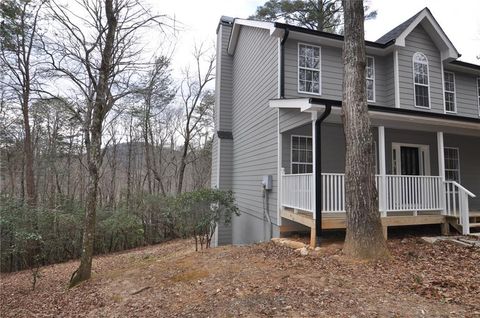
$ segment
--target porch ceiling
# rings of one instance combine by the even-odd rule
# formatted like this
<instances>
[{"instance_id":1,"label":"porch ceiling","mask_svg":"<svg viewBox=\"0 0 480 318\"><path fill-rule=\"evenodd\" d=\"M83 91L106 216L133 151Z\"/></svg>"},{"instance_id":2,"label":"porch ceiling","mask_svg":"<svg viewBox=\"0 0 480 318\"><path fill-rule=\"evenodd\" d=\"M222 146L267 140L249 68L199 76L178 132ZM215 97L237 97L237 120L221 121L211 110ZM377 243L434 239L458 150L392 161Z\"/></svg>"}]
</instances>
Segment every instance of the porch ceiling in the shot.
<instances>
[{"instance_id":1,"label":"porch ceiling","mask_svg":"<svg viewBox=\"0 0 480 318\"><path fill-rule=\"evenodd\" d=\"M427 111L418 111L403 109L369 105L369 113L373 126L384 126L388 128L428 131L436 132L441 131L447 133L475 136L480 137L480 119L434 113ZM325 109L325 105L329 104L333 106L332 108L331 115L328 119L329 122L341 123L341 102L337 101L314 98L297 98L293 99L270 99L269 106L273 108L297 109L301 112L313 113L317 112L321 113Z\"/></svg>"}]
</instances>

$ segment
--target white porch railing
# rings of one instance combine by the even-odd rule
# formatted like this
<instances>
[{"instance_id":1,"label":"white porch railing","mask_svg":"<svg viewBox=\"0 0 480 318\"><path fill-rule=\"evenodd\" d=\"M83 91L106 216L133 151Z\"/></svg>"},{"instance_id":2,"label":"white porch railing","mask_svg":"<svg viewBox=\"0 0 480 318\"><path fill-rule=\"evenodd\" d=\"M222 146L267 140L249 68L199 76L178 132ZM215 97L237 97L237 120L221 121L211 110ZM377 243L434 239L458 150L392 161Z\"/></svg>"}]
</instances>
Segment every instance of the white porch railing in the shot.
<instances>
[{"instance_id":1,"label":"white porch railing","mask_svg":"<svg viewBox=\"0 0 480 318\"><path fill-rule=\"evenodd\" d=\"M309 174L284 174L282 178L282 202L283 206L296 209L313 212L314 210L314 177L311 173Z\"/></svg>"},{"instance_id":2,"label":"white porch railing","mask_svg":"<svg viewBox=\"0 0 480 318\"><path fill-rule=\"evenodd\" d=\"M446 211L447 215L458 217L459 223L462 227L462 234L466 235L470 234L469 213L469 206L468 197L477 197L471 192L458 183L454 181L445 181L446 201Z\"/></svg>"},{"instance_id":3,"label":"white porch railing","mask_svg":"<svg viewBox=\"0 0 480 318\"><path fill-rule=\"evenodd\" d=\"M394 175L385 175L385 181L384 207L379 208L384 211L411 211L415 212L429 210L427 211L443 210L443 204L444 192L442 185L443 182L440 176L416 176ZM377 185L381 180L381 176L377 176Z\"/></svg>"},{"instance_id":4,"label":"white porch railing","mask_svg":"<svg viewBox=\"0 0 480 318\"><path fill-rule=\"evenodd\" d=\"M379 210L384 213L396 211L405 212L410 211L415 214L419 211L442 211L448 215L457 216L465 234L469 231L468 216L468 197L475 197L475 195L457 183L452 181L443 182L440 176L416 176L388 175L382 176L376 175L376 185L384 183L379 192ZM314 187L314 174L283 174L282 179L282 206L313 212L315 204ZM326 213L340 213L345 212L345 175L338 173L322 173L322 211Z\"/></svg>"}]
</instances>

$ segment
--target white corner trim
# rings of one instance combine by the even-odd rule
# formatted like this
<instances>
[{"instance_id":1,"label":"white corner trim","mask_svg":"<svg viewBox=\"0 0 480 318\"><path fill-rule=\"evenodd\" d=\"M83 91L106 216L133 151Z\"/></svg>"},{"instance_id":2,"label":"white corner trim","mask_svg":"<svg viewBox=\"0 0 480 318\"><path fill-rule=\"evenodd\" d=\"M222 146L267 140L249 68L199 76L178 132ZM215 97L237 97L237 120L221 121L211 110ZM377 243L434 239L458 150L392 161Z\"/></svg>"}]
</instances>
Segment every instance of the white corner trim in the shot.
<instances>
[{"instance_id":1,"label":"white corner trim","mask_svg":"<svg viewBox=\"0 0 480 318\"><path fill-rule=\"evenodd\" d=\"M368 91L367 94L367 102L370 102L375 103L376 101L376 68L375 57L371 55L366 55L367 63L366 62L366 67L368 67L368 59L371 58L373 62L373 78L367 78L366 76L366 80L368 79L373 80L373 100L368 100Z\"/></svg>"},{"instance_id":2,"label":"white corner trim","mask_svg":"<svg viewBox=\"0 0 480 318\"><path fill-rule=\"evenodd\" d=\"M280 226L282 225L281 215L282 205L282 199L283 201L282 195L283 191L282 182L283 182L282 177L282 150L283 152L282 145L282 135L280 131L280 109L277 109L277 225Z\"/></svg>"},{"instance_id":3,"label":"white corner trim","mask_svg":"<svg viewBox=\"0 0 480 318\"><path fill-rule=\"evenodd\" d=\"M281 41L282 41L279 37L277 40L277 98L281 98L281 55Z\"/></svg>"},{"instance_id":4,"label":"white corner trim","mask_svg":"<svg viewBox=\"0 0 480 318\"><path fill-rule=\"evenodd\" d=\"M396 47L395 46L393 54L394 60L394 82L395 108L400 108L400 100L399 81L399 73L398 54L398 48Z\"/></svg>"}]
</instances>

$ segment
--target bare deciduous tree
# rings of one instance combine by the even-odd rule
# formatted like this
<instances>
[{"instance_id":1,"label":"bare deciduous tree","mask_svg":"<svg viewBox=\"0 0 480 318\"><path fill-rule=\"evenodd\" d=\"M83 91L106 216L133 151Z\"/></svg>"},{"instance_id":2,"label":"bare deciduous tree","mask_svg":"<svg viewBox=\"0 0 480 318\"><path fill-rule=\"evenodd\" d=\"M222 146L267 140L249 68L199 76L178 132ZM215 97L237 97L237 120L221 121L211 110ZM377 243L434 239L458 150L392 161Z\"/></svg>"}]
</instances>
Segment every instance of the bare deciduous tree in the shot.
<instances>
[{"instance_id":1,"label":"bare deciduous tree","mask_svg":"<svg viewBox=\"0 0 480 318\"><path fill-rule=\"evenodd\" d=\"M201 130L201 124L212 108L214 100L212 91L208 89L208 85L214 78L215 64L215 55L208 56L208 51L203 49L203 46L200 46L195 49L194 54L196 70L193 74L187 69L185 72L185 78L180 88L181 94L182 107L184 114L184 124L180 132L183 138L183 144L178 171L177 194L182 193L185 172L188 162L188 155L190 150L191 142ZM208 66L204 72L202 69L202 63L205 58Z\"/></svg>"},{"instance_id":2,"label":"bare deciduous tree","mask_svg":"<svg viewBox=\"0 0 480 318\"><path fill-rule=\"evenodd\" d=\"M136 70L140 68L138 63L142 48L138 44L139 38L138 31L153 25L162 26L161 16L153 15L137 0L78 0L77 3L85 12L79 13L54 1L50 2L50 12L59 29L58 38L44 45L53 71L69 81L80 91L84 101L84 107L71 111L82 121L86 154L86 165L89 179L86 194L86 213L80 266L72 275L70 287L90 278L93 254L99 174L103 159L102 142L103 125L110 111L118 100L131 93L130 85L135 76Z\"/></svg>"},{"instance_id":3,"label":"bare deciduous tree","mask_svg":"<svg viewBox=\"0 0 480 318\"><path fill-rule=\"evenodd\" d=\"M38 17L44 1L26 1L8 0L0 2L0 16L2 19L0 26L0 58L1 68L5 75L0 78L3 85L9 88L17 98L22 111L24 135L23 140L25 167L24 166L27 204L34 205L36 200L36 195L34 175L34 154L31 129L30 124L30 114L29 109L31 105L31 98L32 92L38 84L38 70L36 58L34 51L36 48L35 43L38 38Z\"/></svg>"}]
</instances>

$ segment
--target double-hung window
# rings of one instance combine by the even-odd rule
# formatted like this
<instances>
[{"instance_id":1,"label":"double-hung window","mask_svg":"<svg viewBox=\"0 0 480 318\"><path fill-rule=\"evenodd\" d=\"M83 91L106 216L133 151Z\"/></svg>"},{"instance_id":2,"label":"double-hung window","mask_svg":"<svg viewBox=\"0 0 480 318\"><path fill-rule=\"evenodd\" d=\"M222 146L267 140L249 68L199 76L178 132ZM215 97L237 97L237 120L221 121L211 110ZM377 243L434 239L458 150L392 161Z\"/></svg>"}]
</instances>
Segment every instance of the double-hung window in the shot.
<instances>
[{"instance_id":1,"label":"double-hung window","mask_svg":"<svg viewBox=\"0 0 480 318\"><path fill-rule=\"evenodd\" d=\"M418 52L413 55L413 69L414 83L415 105L417 107L430 108L429 97L429 83L428 58L422 53Z\"/></svg>"},{"instance_id":2,"label":"double-hung window","mask_svg":"<svg viewBox=\"0 0 480 318\"><path fill-rule=\"evenodd\" d=\"M313 157L312 138L307 136L297 136L293 135L291 138L291 174L312 173L313 169Z\"/></svg>"},{"instance_id":3,"label":"double-hung window","mask_svg":"<svg viewBox=\"0 0 480 318\"><path fill-rule=\"evenodd\" d=\"M375 65L374 58L370 56L366 56L366 87L367 101L370 102L375 102Z\"/></svg>"},{"instance_id":4,"label":"double-hung window","mask_svg":"<svg viewBox=\"0 0 480 318\"><path fill-rule=\"evenodd\" d=\"M445 111L448 112L455 113L456 111L455 96L455 77L454 73L450 72L444 72L444 87L445 107Z\"/></svg>"},{"instance_id":5,"label":"double-hung window","mask_svg":"<svg viewBox=\"0 0 480 318\"><path fill-rule=\"evenodd\" d=\"M444 150L445 172L445 179L448 181L453 181L460 182L460 173L459 152L459 148L445 147Z\"/></svg>"},{"instance_id":6,"label":"double-hung window","mask_svg":"<svg viewBox=\"0 0 480 318\"><path fill-rule=\"evenodd\" d=\"M298 44L298 91L304 93L321 94L321 54L320 47L316 46L312 46L303 44Z\"/></svg>"}]
</instances>

